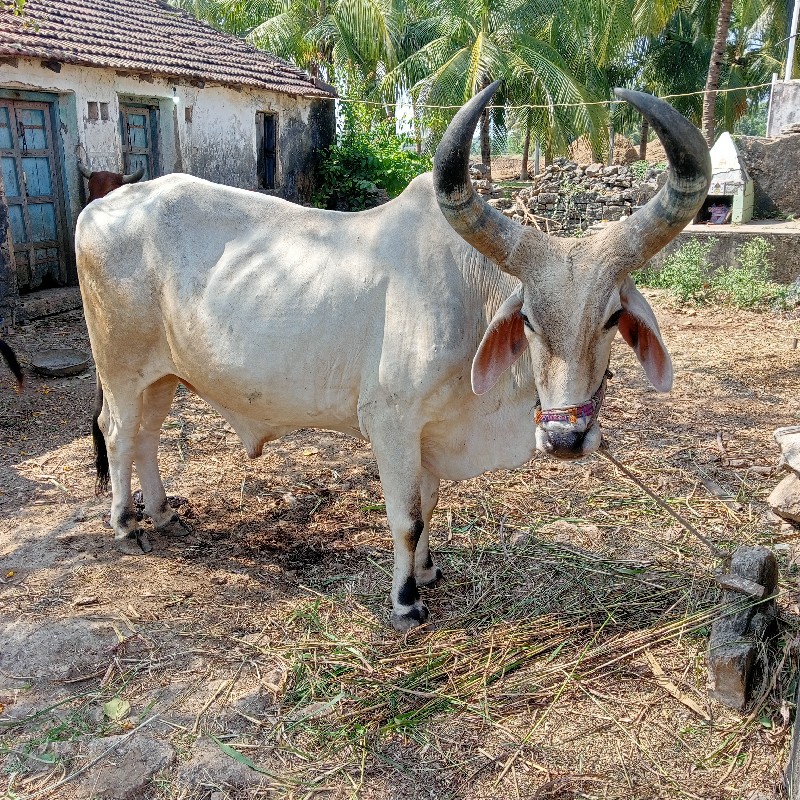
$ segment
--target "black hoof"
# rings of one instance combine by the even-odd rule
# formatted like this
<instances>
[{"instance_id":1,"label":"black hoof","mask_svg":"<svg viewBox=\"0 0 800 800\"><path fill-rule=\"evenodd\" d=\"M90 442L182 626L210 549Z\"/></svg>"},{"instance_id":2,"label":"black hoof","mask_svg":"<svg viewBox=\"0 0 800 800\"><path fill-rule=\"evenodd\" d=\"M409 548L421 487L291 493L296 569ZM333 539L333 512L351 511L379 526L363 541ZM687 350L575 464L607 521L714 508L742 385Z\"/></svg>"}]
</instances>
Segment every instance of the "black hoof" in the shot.
<instances>
[{"instance_id":1,"label":"black hoof","mask_svg":"<svg viewBox=\"0 0 800 800\"><path fill-rule=\"evenodd\" d=\"M429 615L428 609L423 603L414 606L407 611L400 613L393 611L391 615L391 623L393 628L401 633L423 625L427 622Z\"/></svg>"},{"instance_id":2,"label":"black hoof","mask_svg":"<svg viewBox=\"0 0 800 800\"><path fill-rule=\"evenodd\" d=\"M194 528L175 513L168 522L156 528L158 532L171 536L178 537L183 537L192 533Z\"/></svg>"},{"instance_id":3,"label":"black hoof","mask_svg":"<svg viewBox=\"0 0 800 800\"><path fill-rule=\"evenodd\" d=\"M153 548L145 531L138 530L129 533L123 537L116 537L115 539L118 549L127 554L138 555L151 552Z\"/></svg>"}]
</instances>

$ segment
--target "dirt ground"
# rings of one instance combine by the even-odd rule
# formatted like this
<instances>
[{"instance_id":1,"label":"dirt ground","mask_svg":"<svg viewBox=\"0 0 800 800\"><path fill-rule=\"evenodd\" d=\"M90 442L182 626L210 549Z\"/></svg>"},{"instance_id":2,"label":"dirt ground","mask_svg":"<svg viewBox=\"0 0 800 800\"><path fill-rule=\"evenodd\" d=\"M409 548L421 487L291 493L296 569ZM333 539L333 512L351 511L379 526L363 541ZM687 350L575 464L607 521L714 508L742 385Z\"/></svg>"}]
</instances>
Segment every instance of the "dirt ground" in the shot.
<instances>
[{"instance_id":1,"label":"dirt ground","mask_svg":"<svg viewBox=\"0 0 800 800\"><path fill-rule=\"evenodd\" d=\"M402 636L387 626L391 545L376 468L367 444L326 432L301 431L267 446L263 459L250 461L225 421L182 387L162 431L161 461L167 492L195 531L183 540L151 534L154 551L145 557L119 554L107 525L109 497L95 497L90 432L94 373L51 380L33 376L18 396L6 371L0 382L0 798L147 798L152 800L305 797L421 800L425 798L686 798L758 800L779 796L793 719L798 657L797 529L769 515L765 500L780 478L772 430L800 421L800 352L790 349L797 320L713 307L684 311L649 292L676 366L675 389L667 396L652 391L627 347L617 339L602 424L615 455L722 549L761 543L775 547L781 568L780 631L761 661L752 704L740 714L707 699L705 662L708 633L720 597L711 574L719 566L705 549L601 456L568 465L539 458L519 469L443 485L431 538L447 582L426 594L434 626ZM75 313L39 321L6 337L25 362L37 348L89 347L82 318Z\"/></svg>"}]
</instances>

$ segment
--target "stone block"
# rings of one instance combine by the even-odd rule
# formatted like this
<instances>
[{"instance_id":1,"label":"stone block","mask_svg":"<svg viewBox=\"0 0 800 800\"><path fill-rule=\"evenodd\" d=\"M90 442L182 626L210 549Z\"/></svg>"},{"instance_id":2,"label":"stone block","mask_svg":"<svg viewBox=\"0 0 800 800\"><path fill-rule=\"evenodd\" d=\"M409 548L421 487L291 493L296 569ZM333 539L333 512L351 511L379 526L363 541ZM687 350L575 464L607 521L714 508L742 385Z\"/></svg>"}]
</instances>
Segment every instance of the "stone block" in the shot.
<instances>
[{"instance_id":1,"label":"stone block","mask_svg":"<svg viewBox=\"0 0 800 800\"><path fill-rule=\"evenodd\" d=\"M728 588L722 592L722 606L726 611L713 622L708 648L709 695L732 709L741 710L746 706L756 662L757 649L770 634L775 624L776 615L774 599L770 599L775 592L778 578L777 559L768 548L742 546L732 555L730 573L763 588L766 600L756 602L737 591Z\"/></svg>"},{"instance_id":2,"label":"stone block","mask_svg":"<svg viewBox=\"0 0 800 800\"><path fill-rule=\"evenodd\" d=\"M800 426L791 426L778 429L774 431L773 436L781 450L781 460L780 465L788 467L796 474L800 476Z\"/></svg>"}]
</instances>

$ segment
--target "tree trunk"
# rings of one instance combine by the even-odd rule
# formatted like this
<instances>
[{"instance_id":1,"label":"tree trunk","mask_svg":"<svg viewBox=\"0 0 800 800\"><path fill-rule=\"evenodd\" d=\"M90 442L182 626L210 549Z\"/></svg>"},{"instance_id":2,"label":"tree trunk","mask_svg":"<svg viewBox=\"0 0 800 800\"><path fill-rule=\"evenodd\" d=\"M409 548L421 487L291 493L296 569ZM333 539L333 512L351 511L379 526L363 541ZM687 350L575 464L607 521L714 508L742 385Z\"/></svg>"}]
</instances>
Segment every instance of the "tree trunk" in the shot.
<instances>
[{"instance_id":1,"label":"tree trunk","mask_svg":"<svg viewBox=\"0 0 800 800\"><path fill-rule=\"evenodd\" d=\"M492 181L491 172L491 158L490 135L490 113L488 107L481 113L480 128L481 160L484 165L488 167L488 172L486 179Z\"/></svg>"},{"instance_id":2,"label":"tree trunk","mask_svg":"<svg viewBox=\"0 0 800 800\"><path fill-rule=\"evenodd\" d=\"M715 36L704 93L702 120L703 133L709 147L713 146L714 140L715 109L717 93L719 86L721 70L725 54L725 47L728 35L732 8L732 0L721 0Z\"/></svg>"},{"instance_id":3,"label":"tree trunk","mask_svg":"<svg viewBox=\"0 0 800 800\"><path fill-rule=\"evenodd\" d=\"M531 133L529 127L526 132L523 149L521 166L519 178L522 181L528 181L528 163L530 148Z\"/></svg>"},{"instance_id":4,"label":"tree trunk","mask_svg":"<svg viewBox=\"0 0 800 800\"><path fill-rule=\"evenodd\" d=\"M646 160L648 139L649 135L649 122L644 117L642 120L640 132L639 159L642 160Z\"/></svg>"},{"instance_id":5,"label":"tree trunk","mask_svg":"<svg viewBox=\"0 0 800 800\"><path fill-rule=\"evenodd\" d=\"M608 164L609 166L614 163L615 147L615 135L613 126L609 125L609 141Z\"/></svg>"},{"instance_id":6,"label":"tree trunk","mask_svg":"<svg viewBox=\"0 0 800 800\"><path fill-rule=\"evenodd\" d=\"M540 169L541 151L540 142L538 138L535 140L534 155L534 166L533 173L534 177L539 175Z\"/></svg>"}]
</instances>

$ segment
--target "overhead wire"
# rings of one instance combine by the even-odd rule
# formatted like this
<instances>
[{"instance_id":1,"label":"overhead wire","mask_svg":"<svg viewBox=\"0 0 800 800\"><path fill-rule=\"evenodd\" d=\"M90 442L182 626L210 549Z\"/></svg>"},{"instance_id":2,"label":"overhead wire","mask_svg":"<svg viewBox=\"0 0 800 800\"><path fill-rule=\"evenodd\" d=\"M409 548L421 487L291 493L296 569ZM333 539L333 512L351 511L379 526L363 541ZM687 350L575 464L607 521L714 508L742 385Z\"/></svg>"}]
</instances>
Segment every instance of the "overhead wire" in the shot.
<instances>
[{"instance_id":1,"label":"overhead wire","mask_svg":"<svg viewBox=\"0 0 800 800\"><path fill-rule=\"evenodd\" d=\"M491 105L486 108L503 108L507 110L546 109L565 108L575 108L591 106L610 106L622 101L614 99L609 100L567 103L525 104L519 105ZM770 82L740 87L719 89L709 92L702 90L691 92L664 95L659 98L665 100L673 100L678 98L710 94L723 94L731 92L742 92L769 87L773 84ZM360 98L342 97L335 97L338 102L385 107L393 104L388 102L365 100ZM426 104L414 102L414 111L422 109L447 110L458 110L462 105L446 105ZM319 99L317 95L307 97L313 99Z\"/></svg>"}]
</instances>

